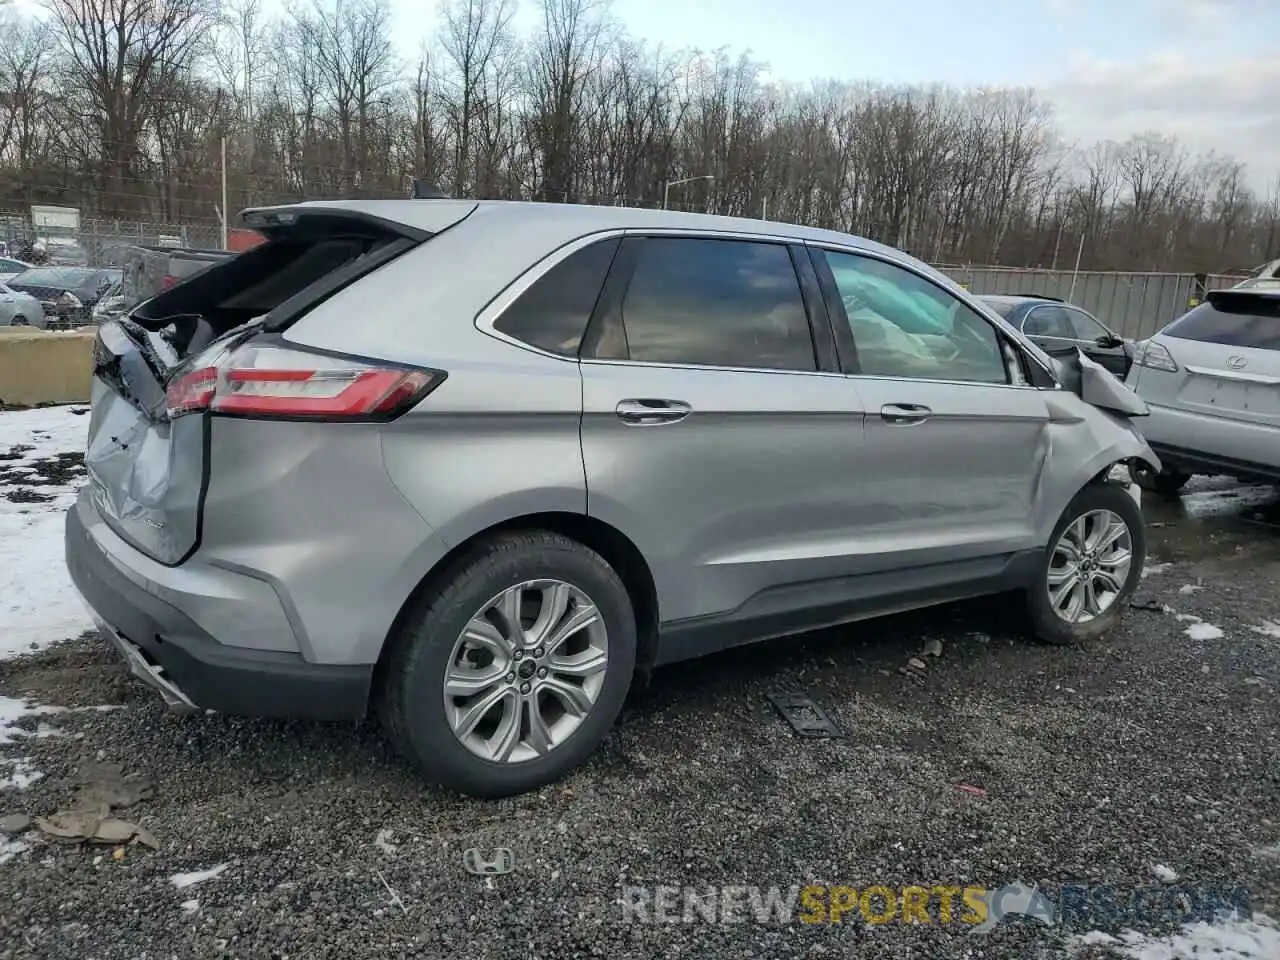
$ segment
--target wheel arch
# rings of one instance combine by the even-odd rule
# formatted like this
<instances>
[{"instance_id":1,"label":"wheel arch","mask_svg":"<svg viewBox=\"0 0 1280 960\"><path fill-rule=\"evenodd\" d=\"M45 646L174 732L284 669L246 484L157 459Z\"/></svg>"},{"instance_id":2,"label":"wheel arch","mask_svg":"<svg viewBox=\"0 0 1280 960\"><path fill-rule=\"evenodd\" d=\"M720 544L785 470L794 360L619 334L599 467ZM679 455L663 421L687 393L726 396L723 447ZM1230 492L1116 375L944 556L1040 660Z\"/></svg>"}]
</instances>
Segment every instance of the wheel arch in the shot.
<instances>
[{"instance_id":1,"label":"wheel arch","mask_svg":"<svg viewBox=\"0 0 1280 960\"><path fill-rule=\"evenodd\" d=\"M549 511L512 517L479 530L453 547L425 573L398 610L384 639L375 665L372 692L375 697L391 650L406 621L424 594L443 581L477 543L507 533L542 530L568 537L602 556L618 574L628 592L637 621L637 674L646 677L656 657L659 617L657 593L652 572L639 549L624 533L602 520L582 514L558 511Z\"/></svg>"}]
</instances>

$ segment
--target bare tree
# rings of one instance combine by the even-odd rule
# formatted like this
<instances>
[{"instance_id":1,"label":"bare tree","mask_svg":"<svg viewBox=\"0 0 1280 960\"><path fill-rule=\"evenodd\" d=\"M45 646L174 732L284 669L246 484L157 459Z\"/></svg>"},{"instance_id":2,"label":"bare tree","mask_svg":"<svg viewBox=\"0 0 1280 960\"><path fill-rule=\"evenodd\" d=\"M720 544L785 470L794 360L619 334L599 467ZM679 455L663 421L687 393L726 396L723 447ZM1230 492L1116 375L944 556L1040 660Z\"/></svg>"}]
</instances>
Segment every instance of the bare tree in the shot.
<instances>
[{"instance_id":1,"label":"bare tree","mask_svg":"<svg viewBox=\"0 0 1280 960\"><path fill-rule=\"evenodd\" d=\"M452 135L454 148L454 193L465 196L474 189L477 177L474 142L478 116L489 108L485 95L492 89L496 67L509 55L514 43L510 25L514 10L507 0L450 0L442 9L443 34L441 40L446 70L442 80L440 97Z\"/></svg>"},{"instance_id":2,"label":"bare tree","mask_svg":"<svg viewBox=\"0 0 1280 960\"><path fill-rule=\"evenodd\" d=\"M53 19L53 34L63 53L66 78L80 98L79 112L82 122L97 133L101 162L101 186L115 212L125 212L138 206L129 200L140 135L150 113L162 107L166 89L191 68L194 53L205 30L213 25L217 12L212 0L46 0Z\"/></svg>"}]
</instances>

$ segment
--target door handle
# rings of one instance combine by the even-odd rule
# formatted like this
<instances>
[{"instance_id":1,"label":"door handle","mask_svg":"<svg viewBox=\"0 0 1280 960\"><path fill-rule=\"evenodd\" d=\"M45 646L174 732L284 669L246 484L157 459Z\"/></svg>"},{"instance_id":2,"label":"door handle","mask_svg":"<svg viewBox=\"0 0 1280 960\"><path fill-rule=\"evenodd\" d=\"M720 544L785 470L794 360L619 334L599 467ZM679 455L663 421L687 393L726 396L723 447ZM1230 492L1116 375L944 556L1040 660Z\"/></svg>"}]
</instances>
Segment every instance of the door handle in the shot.
<instances>
[{"instance_id":1,"label":"door handle","mask_svg":"<svg viewBox=\"0 0 1280 960\"><path fill-rule=\"evenodd\" d=\"M931 409L924 405L905 403L903 404L887 404L881 407L881 416L884 421L893 424L901 424L905 425L921 423L929 419L932 413Z\"/></svg>"},{"instance_id":2,"label":"door handle","mask_svg":"<svg viewBox=\"0 0 1280 960\"><path fill-rule=\"evenodd\" d=\"M627 425L660 425L678 422L688 416L692 409L689 404L680 401L657 399L631 399L619 402L615 409L617 417Z\"/></svg>"}]
</instances>

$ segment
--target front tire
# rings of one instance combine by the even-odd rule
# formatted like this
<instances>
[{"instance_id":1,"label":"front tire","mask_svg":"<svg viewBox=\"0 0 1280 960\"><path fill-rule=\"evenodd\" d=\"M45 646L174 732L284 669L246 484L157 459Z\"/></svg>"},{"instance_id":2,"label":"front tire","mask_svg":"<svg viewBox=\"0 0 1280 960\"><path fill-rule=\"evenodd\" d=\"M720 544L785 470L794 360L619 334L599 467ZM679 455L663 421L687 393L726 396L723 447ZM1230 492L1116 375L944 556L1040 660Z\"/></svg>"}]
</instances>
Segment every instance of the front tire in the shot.
<instances>
[{"instance_id":1,"label":"front tire","mask_svg":"<svg viewBox=\"0 0 1280 960\"><path fill-rule=\"evenodd\" d=\"M1142 513L1126 489L1116 483L1095 483L1084 488L1070 503L1053 531L1036 579L1026 592L1032 631L1038 638L1058 646L1095 639L1105 634L1118 622L1139 582L1146 554L1145 527Z\"/></svg>"},{"instance_id":2,"label":"front tire","mask_svg":"<svg viewBox=\"0 0 1280 960\"><path fill-rule=\"evenodd\" d=\"M19 314L12 317L10 323L11 326L27 326L28 322L25 316Z\"/></svg>"},{"instance_id":3,"label":"front tire","mask_svg":"<svg viewBox=\"0 0 1280 960\"><path fill-rule=\"evenodd\" d=\"M377 701L378 715L399 750L433 782L472 796L499 797L531 791L557 780L584 762L596 749L618 717L631 682L636 656L636 623L628 592L617 574L602 557L576 541L547 531L506 534L477 544L416 602L392 643Z\"/></svg>"}]
</instances>

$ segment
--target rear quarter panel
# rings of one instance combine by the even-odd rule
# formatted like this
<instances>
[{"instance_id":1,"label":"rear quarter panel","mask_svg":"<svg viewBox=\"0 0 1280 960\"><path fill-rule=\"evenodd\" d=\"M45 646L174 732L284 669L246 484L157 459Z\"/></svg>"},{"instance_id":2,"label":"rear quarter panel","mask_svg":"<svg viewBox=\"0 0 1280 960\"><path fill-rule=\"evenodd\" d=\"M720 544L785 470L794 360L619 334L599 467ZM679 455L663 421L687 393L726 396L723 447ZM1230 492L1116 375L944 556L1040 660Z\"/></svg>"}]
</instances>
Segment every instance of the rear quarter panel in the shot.
<instances>
[{"instance_id":1,"label":"rear quarter panel","mask_svg":"<svg viewBox=\"0 0 1280 960\"><path fill-rule=\"evenodd\" d=\"M449 548L490 527L526 514L557 511L586 513L586 491L580 442L582 390L577 361L540 355L480 333L473 321L482 308L512 281L549 252L583 232L552 220L496 219L493 210L481 206L471 217L342 291L299 320L283 335L288 342L383 360L420 365L445 371L448 378L409 413L381 429L381 454L392 482Z\"/></svg>"}]
</instances>

